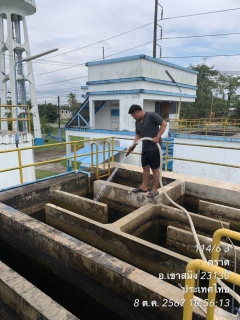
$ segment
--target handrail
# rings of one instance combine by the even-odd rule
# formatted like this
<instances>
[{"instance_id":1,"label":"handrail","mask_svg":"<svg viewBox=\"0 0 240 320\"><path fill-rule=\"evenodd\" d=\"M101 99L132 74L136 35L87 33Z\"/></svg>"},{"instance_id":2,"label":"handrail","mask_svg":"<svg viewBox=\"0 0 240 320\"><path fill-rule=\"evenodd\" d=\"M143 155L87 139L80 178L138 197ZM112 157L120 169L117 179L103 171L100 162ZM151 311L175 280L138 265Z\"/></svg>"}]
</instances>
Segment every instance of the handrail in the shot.
<instances>
[{"instance_id":1,"label":"handrail","mask_svg":"<svg viewBox=\"0 0 240 320\"><path fill-rule=\"evenodd\" d=\"M227 237L240 241L240 233L227 229L222 228L214 232L213 236L212 247L211 260L213 264L217 264L218 258L219 260L220 251L219 251L221 239L223 237ZM214 301L214 305L208 305L207 311L208 315L207 320L209 320L213 319L214 313L214 308L216 297L216 290L211 291L208 296L209 301ZM212 276L209 282L209 287L213 287L216 288L216 283L217 279L213 277ZM234 282L232 282L236 284L238 283Z\"/></svg>"},{"instance_id":2,"label":"handrail","mask_svg":"<svg viewBox=\"0 0 240 320\"><path fill-rule=\"evenodd\" d=\"M193 302L193 291L195 290L190 290L190 288L194 288L194 284L195 280L194 274L199 270L211 273L212 284L219 278L223 279L226 281L240 286L240 275L236 273L227 270L216 265L209 265L208 262L204 261L200 259L196 259L189 262L186 268L186 272L185 291L184 298L185 300L183 314L183 320L192 320ZM213 313L209 314L209 309L214 310L215 303L215 299L209 299L204 301L204 306L208 306L207 315L206 320L213 320ZM216 286L211 287L209 282L210 291L216 291ZM225 230L227 229L222 229Z\"/></svg>"},{"instance_id":3,"label":"handrail","mask_svg":"<svg viewBox=\"0 0 240 320\"><path fill-rule=\"evenodd\" d=\"M164 157L165 167L165 171L168 171L167 164L169 161L176 160L214 165L240 169L240 166L230 164L213 162L204 161L192 159L183 158L175 157L169 155L169 144L178 145L195 146L197 145L192 144L175 142L171 141L163 141L166 145L166 154ZM63 160L63 158L59 158L36 163L22 164L20 160L20 154L19 156L19 162L17 166L9 168L1 169L0 174L4 172L15 170L19 170L20 178L21 183L23 183L23 169L30 167L59 162ZM77 154L77 143L83 140L77 140L79 141L74 141L57 143L45 145L44 148L48 148L53 147L64 145L73 145L74 151L74 155L66 157L64 157L65 160L74 159L74 169L77 170L77 157L79 157L79 154ZM32 147L16 148L0 151L0 155L1 154L12 152L16 152L21 154L23 150L31 150L43 149L43 146L30 146ZM112 141L112 145L111 149L112 153L111 161L114 162L114 137L104 137L106 138L87 139L83 142L100 141L105 141L110 140ZM208 147L222 149L230 150L234 150L238 151L240 148L226 147L221 146L201 145L196 146L205 148ZM99 151L95 152L91 151L93 152L83 154L88 157L90 154L92 157L95 153L97 155L103 151ZM110 174L110 155L108 152L108 174ZM131 140L127 138L118 138L118 140L122 139L127 140ZM106 143L110 146L109 142L103 142ZM138 154L140 153L132 152L134 154ZM93 162L91 171L93 171ZM108 148L110 152L110 147L108 147ZM104 155L106 150L104 149ZM100 166L97 164L97 168ZM98 171L97 173L98 177L99 175Z\"/></svg>"},{"instance_id":4,"label":"handrail","mask_svg":"<svg viewBox=\"0 0 240 320\"><path fill-rule=\"evenodd\" d=\"M0 105L0 123L2 120L2 122L6 121L10 121L12 125L12 131L14 126L13 125L16 120L17 122L17 118L13 117L13 109L17 107L13 105ZM25 122L24 121L28 123L28 131L30 134L31 130L31 124L30 107L27 105L21 105L17 108L24 109L25 109L24 111L25 115L27 112L27 117L25 118L18 118L18 122L19 121ZM6 109L6 113L10 113L11 116L9 117L1 117L2 112L1 108L10 109L8 112Z\"/></svg>"},{"instance_id":5,"label":"handrail","mask_svg":"<svg viewBox=\"0 0 240 320\"><path fill-rule=\"evenodd\" d=\"M210 129L215 130L219 129L223 130L223 136L227 135L226 134L227 129L230 131L234 130L235 131L240 132L240 119L222 118L211 118L213 119L206 118L202 118L200 119L170 119L170 130L179 132L197 130L205 131L206 136L208 134Z\"/></svg>"},{"instance_id":6,"label":"handrail","mask_svg":"<svg viewBox=\"0 0 240 320\"><path fill-rule=\"evenodd\" d=\"M94 172L93 167L94 159L93 155L94 153L93 149L93 145L96 145L96 177L97 181L99 177L98 175L99 171L98 160L98 144L95 142L91 142L91 172Z\"/></svg>"}]
</instances>

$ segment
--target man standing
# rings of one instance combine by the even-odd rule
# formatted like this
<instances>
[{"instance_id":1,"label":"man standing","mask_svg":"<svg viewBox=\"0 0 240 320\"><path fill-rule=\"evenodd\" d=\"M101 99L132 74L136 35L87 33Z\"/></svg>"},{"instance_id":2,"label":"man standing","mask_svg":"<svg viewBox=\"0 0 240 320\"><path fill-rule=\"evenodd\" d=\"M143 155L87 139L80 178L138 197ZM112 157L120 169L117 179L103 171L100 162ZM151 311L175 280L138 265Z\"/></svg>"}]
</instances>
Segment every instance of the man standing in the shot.
<instances>
[{"instance_id":1,"label":"man standing","mask_svg":"<svg viewBox=\"0 0 240 320\"><path fill-rule=\"evenodd\" d=\"M132 190L132 192L136 193L141 192L147 192L147 187L150 176L150 167L153 173L153 185L152 190L147 193L147 197L152 198L159 194L157 189L159 182L160 175L159 171L160 163L160 158L159 151L156 144L158 143L162 146L162 141L161 137L165 130L167 126L167 124L164 119L154 112L147 112L142 110L141 106L133 104L129 109L129 114L136 120L135 124L136 130L136 135L133 144L128 148L128 152L131 152L134 148L138 140L142 138L147 137L152 138L152 141L148 140L144 140L142 146L142 154L141 159L143 170L143 179L142 183L140 187Z\"/></svg>"}]
</instances>

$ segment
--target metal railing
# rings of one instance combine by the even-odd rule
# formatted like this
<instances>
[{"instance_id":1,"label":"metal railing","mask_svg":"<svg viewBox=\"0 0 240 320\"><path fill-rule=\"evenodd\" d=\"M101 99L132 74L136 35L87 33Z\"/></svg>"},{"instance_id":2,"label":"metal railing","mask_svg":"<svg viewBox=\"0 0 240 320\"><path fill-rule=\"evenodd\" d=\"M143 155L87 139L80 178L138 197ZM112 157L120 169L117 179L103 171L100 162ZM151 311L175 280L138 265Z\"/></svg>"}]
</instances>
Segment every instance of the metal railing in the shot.
<instances>
[{"instance_id":1,"label":"metal railing","mask_svg":"<svg viewBox=\"0 0 240 320\"><path fill-rule=\"evenodd\" d=\"M202 134L206 135L213 134L217 131L219 135L223 136L235 134L240 133L240 119L215 118L209 119L203 118L201 119L188 119L170 120L170 130L177 133L185 133L189 134L198 133L195 131L199 131L201 135Z\"/></svg>"},{"instance_id":2,"label":"metal railing","mask_svg":"<svg viewBox=\"0 0 240 320\"><path fill-rule=\"evenodd\" d=\"M7 172L15 170L19 170L20 182L22 185L25 181L24 180L23 169L31 167L36 167L44 165L56 163L60 162L64 160L73 160L73 166L74 170L78 170L78 163L77 158L81 156L91 156L96 155L96 158L98 159L100 153L106 152L105 148L105 144L112 145L108 152L109 153L108 168L108 173L110 176L110 157L112 162L114 162L114 137L104 137L106 138L88 139L84 140L84 142L91 142L94 140L95 145L97 141L102 141L104 147L102 151L98 151L97 149L95 153L92 149L90 153L76 153L82 150L77 150L77 145L79 142L83 142L83 140L73 141L69 142L65 142L53 144L49 144L44 146L36 146L21 148L16 148L0 151L0 155L7 153L13 153L17 152L18 156L18 165L14 167L11 167L0 170L0 180L1 178L1 173ZM73 155L49 160L40 162L36 162L27 164L22 164L22 152L26 150L36 150L56 147L61 146L65 146L70 145L73 149ZM99 179L99 164L97 160L96 169L96 173ZM91 168L91 172L94 172L94 167L92 164ZM105 169L105 163L102 168ZM107 140L111 140L111 144L109 141Z\"/></svg>"},{"instance_id":3,"label":"metal railing","mask_svg":"<svg viewBox=\"0 0 240 320\"><path fill-rule=\"evenodd\" d=\"M205 302L205 306L207 307L207 315L206 320L214 320L214 312L216 299L217 277L226 281L240 286L240 275L236 273L217 266L218 261L220 253L220 242L222 237L228 237L240 241L240 233L227 229L223 229L216 230L213 236L212 247L211 260L215 265L211 265L207 262L199 259L193 260L189 262L186 268L185 294L184 297L185 301L184 305L184 309L183 320L192 320L193 300L193 291L186 288L193 288L194 286L195 278L193 274L200 270L210 273L209 287L208 294L208 298Z\"/></svg>"},{"instance_id":4,"label":"metal railing","mask_svg":"<svg viewBox=\"0 0 240 320\"><path fill-rule=\"evenodd\" d=\"M184 161L191 162L206 164L212 165L223 166L227 167L240 169L240 166L223 163L213 162L199 160L195 159L191 159L175 157L169 155L169 145L183 145L191 147L196 146L194 147L210 148L214 149L214 148L218 149L222 149L231 150L240 151L240 148L227 147L219 146L205 145L181 143L170 141L164 141L164 144L166 144L166 154L164 158L165 158L165 171L169 170L167 165L169 161L174 160Z\"/></svg>"},{"instance_id":5,"label":"metal railing","mask_svg":"<svg viewBox=\"0 0 240 320\"><path fill-rule=\"evenodd\" d=\"M0 180L1 178L1 173L15 170L19 170L20 182L21 184L25 182L23 176L23 169L26 168L33 167L37 168L39 166L60 162L64 160L68 160L73 159L73 166L74 170L78 170L78 163L77 158L83 156L91 156L91 172L96 171L97 178L100 178L99 171L99 165L98 158L100 153L103 153L103 163L102 168L105 169L106 164L106 160L105 156L108 151L108 159L107 163L108 169L108 173L104 176L110 175L110 162L114 162L114 137L109 137L93 139L88 139L84 140L84 142L91 142L96 145L97 141L101 141L103 145L103 150L99 151L98 147L95 153L93 149L88 153L82 153L77 149L77 145L79 142L83 142L82 140L52 144L41 146L37 146L21 148L17 148L0 151L0 154L11 153L17 152L18 156L18 165L14 167L5 168L0 170ZM35 151L40 149L53 148L60 146L67 146L71 144L71 148L73 148L73 155L66 157L48 160L46 161L24 164L22 162L22 152L25 150L31 150ZM240 166L230 164L215 162L203 161L194 159L182 158L171 156L169 154L170 145L183 145L191 147L194 146L205 148L213 148L240 151L240 148L224 147L208 145L199 145L183 143L176 143L172 141L164 141L164 144L166 144L166 153L163 157L163 164L165 164L165 171L169 170L168 169L168 162L175 160L191 162L234 168L240 169ZM96 164L94 166L93 155L96 155ZM140 152L132 152L132 154L140 155ZM126 153L126 151L117 151L120 153ZM123 140L133 140L132 138ZM108 145L107 151L106 149L105 145ZM119 141L122 138L118 138Z\"/></svg>"},{"instance_id":6,"label":"metal railing","mask_svg":"<svg viewBox=\"0 0 240 320\"><path fill-rule=\"evenodd\" d=\"M14 130L14 122L16 122L17 120L15 116L14 118L14 108L16 108L16 106L12 105L0 105L0 122L8 122L8 120L11 124L11 130ZM27 122L28 126L28 132L31 132L31 121L30 107L27 105L20 105L19 107L18 105L19 113L19 114L23 113L27 116L25 118L21 117L23 118L18 117L18 121L23 122ZM3 113L8 114L10 114L10 118L9 116L5 117L1 117L1 116ZM5 110L3 111L2 109L4 108Z\"/></svg>"}]
</instances>

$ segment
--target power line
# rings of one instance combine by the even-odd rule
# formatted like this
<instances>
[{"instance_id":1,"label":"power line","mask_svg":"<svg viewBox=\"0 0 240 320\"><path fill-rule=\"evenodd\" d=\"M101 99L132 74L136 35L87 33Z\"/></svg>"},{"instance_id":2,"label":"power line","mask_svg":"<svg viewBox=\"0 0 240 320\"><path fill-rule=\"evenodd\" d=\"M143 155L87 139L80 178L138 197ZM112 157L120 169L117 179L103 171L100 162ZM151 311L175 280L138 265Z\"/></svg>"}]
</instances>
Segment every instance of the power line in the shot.
<instances>
[{"instance_id":1,"label":"power line","mask_svg":"<svg viewBox=\"0 0 240 320\"><path fill-rule=\"evenodd\" d=\"M143 25L125 32L119 34L94 43L94 44L87 45L83 47L82 47L59 54L45 59L50 59L54 57L60 56L65 54L74 52L79 50L90 46L93 45L118 37L134 31L136 30L147 26L153 24L153 22L150 22L150 23ZM234 8L232 9L220 10L216 11L201 13L188 15L172 17L160 19L157 21L169 19L181 18L185 17L202 15L209 14L218 13L222 12L229 11L239 10L240 8Z\"/></svg>"},{"instance_id":2,"label":"power line","mask_svg":"<svg viewBox=\"0 0 240 320\"><path fill-rule=\"evenodd\" d=\"M240 33L220 33L222 34L218 34L200 35L187 36L171 37L167 37L156 39L159 40L165 40L180 39L199 38L209 37L222 36L239 35ZM76 64L69 67L64 68L52 71L39 74L35 75L37 76L60 71L68 69L85 65L86 61L85 63ZM119 52L120 53L131 50L144 45L152 43L152 41L147 43L146 43L130 49L127 49L123 51ZM80 50L81 49L86 48L86 46L81 48L76 49L76 50ZM42 59L42 61L46 61L48 58L46 59ZM113 56L111 55L109 55L105 57ZM92 45L88 45L87 47L91 46ZM114 55L119 53L117 53L113 54ZM93 45L96 43L92 44ZM101 59L96 59L99 60Z\"/></svg>"},{"instance_id":3,"label":"power line","mask_svg":"<svg viewBox=\"0 0 240 320\"><path fill-rule=\"evenodd\" d=\"M161 58L167 59L168 57L169 59L172 58L170 59L179 58L199 58L208 57L206 58L211 57L226 56L240 56L240 54L224 54L214 55L210 55L206 54L208 55L202 55L186 56L181 56L177 57L171 56L167 57L167 55L165 58L165 56Z\"/></svg>"},{"instance_id":4,"label":"power line","mask_svg":"<svg viewBox=\"0 0 240 320\"><path fill-rule=\"evenodd\" d=\"M42 86L52 84L64 82L66 82L78 79L82 78L86 78L89 76L81 76L83 77L79 77L66 80L59 81L50 83L43 84L37 85L34 86Z\"/></svg>"},{"instance_id":5,"label":"power line","mask_svg":"<svg viewBox=\"0 0 240 320\"><path fill-rule=\"evenodd\" d=\"M240 33L230 33L226 34L208 35L201 35L181 37L160 38L156 40L167 40L175 39L194 38L206 37L217 36L226 36L235 34L240 34ZM86 64L86 62L83 63L74 65L75 66L72 66L60 69L42 73L40 74L35 75L38 76L42 75L56 72L72 68L82 66ZM106 58L122 53L128 51L144 46L153 42L151 41L146 43L127 49L107 56L106 57ZM164 58L176 58L174 57L161 57ZM100 59L93 60L96 61L100 60L103 58L98 58ZM189 57L191 57L190 55ZM193 55L192 57L194 57Z\"/></svg>"},{"instance_id":6,"label":"power line","mask_svg":"<svg viewBox=\"0 0 240 320\"><path fill-rule=\"evenodd\" d=\"M235 32L233 33L225 33L204 35L200 35L186 36L170 37L165 37L161 38L161 40L165 40L180 39L197 38L206 37L210 37L223 36L236 35L240 35L240 32L235 33Z\"/></svg>"},{"instance_id":7,"label":"power line","mask_svg":"<svg viewBox=\"0 0 240 320\"><path fill-rule=\"evenodd\" d=\"M74 17L70 19L60 23L52 26L48 28L42 30L30 35L30 36L34 35L38 33L40 33L44 31L48 30L54 27L61 25L70 21L72 21L72 20L84 15L103 7L111 3L116 1L117 0L113 0L101 6L95 8L80 15Z\"/></svg>"},{"instance_id":8,"label":"power line","mask_svg":"<svg viewBox=\"0 0 240 320\"><path fill-rule=\"evenodd\" d=\"M215 11L208 12L202 13L193 14L178 16L173 17L169 17L161 19L158 20L161 20L173 19L182 18L196 16L203 15L212 14L224 12L231 11L239 10L240 8L233 8L231 9L227 9Z\"/></svg>"},{"instance_id":9,"label":"power line","mask_svg":"<svg viewBox=\"0 0 240 320\"><path fill-rule=\"evenodd\" d=\"M59 56L70 53L86 48L91 46L94 45L98 44L102 42L110 40L115 38L126 34L132 32L136 30L144 27L153 23L152 21L151 23L149 23L145 25L138 27L122 33L105 39L101 40L96 42L79 48L69 51L53 56L45 59L46 60Z\"/></svg>"}]
</instances>

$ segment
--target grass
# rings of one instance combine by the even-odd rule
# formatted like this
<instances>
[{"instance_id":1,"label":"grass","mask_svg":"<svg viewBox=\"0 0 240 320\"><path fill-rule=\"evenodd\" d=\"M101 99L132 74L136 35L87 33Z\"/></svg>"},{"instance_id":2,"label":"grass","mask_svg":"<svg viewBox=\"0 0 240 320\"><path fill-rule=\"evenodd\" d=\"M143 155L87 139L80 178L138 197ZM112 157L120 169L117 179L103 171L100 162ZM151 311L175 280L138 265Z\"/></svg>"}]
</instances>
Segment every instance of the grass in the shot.
<instances>
[{"instance_id":1,"label":"grass","mask_svg":"<svg viewBox=\"0 0 240 320\"><path fill-rule=\"evenodd\" d=\"M36 169L35 171L36 173L36 179L40 179L45 178L56 175L59 173L47 170Z\"/></svg>"},{"instance_id":2,"label":"grass","mask_svg":"<svg viewBox=\"0 0 240 320\"><path fill-rule=\"evenodd\" d=\"M50 137L47 138L47 141L45 141L45 138L47 134L44 134L43 137L44 142L44 146L40 148L35 149L35 152L40 152L44 150L58 149L62 150L66 149L66 145L58 145L58 141L53 139ZM82 137L77 137L71 136L71 141L78 141L77 144L77 149L79 149L83 147L84 145L84 141ZM57 137L58 135L58 128L52 128L52 129L50 133L52 136ZM65 130L62 129L61 131L61 135L65 140ZM48 147L46 146L50 144L57 144L53 147ZM72 148L73 150L73 146L72 144ZM80 141L78 140L82 140Z\"/></svg>"}]
</instances>

